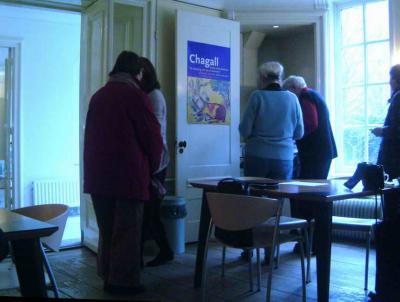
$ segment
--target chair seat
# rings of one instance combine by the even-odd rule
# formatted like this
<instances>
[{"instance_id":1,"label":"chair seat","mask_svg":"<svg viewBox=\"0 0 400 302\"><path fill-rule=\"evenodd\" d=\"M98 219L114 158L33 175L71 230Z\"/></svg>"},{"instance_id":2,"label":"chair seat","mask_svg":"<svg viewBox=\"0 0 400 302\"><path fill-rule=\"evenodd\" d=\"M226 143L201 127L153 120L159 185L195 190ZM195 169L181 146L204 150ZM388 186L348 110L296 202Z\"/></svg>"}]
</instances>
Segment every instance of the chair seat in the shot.
<instances>
[{"instance_id":1,"label":"chair seat","mask_svg":"<svg viewBox=\"0 0 400 302\"><path fill-rule=\"evenodd\" d=\"M252 229L253 237L253 245L256 247L269 247L273 241L271 239L273 227L275 226L276 218L274 217L261 224L256 227ZM280 222L284 221L281 228L281 222L279 225L279 231L288 230L298 228L303 228L307 227L307 222L306 220L289 217L285 216L281 216ZM303 237L301 235L293 234L279 233L278 240L279 243L291 242L295 242L299 240L303 240Z\"/></svg>"},{"instance_id":2,"label":"chair seat","mask_svg":"<svg viewBox=\"0 0 400 302\"><path fill-rule=\"evenodd\" d=\"M355 231L369 231L373 228L371 227L376 223L376 219L370 219L358 218L350 217L332 216L332 227L333 229L337 229Z\"/></svg>"},{"instance_id":3,"label":"chair seat","mask_svg":"<svg viewBox=\"0 0 400 302\"><path fill-rule=\"evenodd\" d=\"M302 228L307 227L308 224L307 220L302 219L298 218L285 216L281 216L280 218L279 225L279 229L282 230L289 230L298 228ZM275 217L268 220L268 222L269 224L274 225L275 223Z\"/></svg>"}]
</instances>

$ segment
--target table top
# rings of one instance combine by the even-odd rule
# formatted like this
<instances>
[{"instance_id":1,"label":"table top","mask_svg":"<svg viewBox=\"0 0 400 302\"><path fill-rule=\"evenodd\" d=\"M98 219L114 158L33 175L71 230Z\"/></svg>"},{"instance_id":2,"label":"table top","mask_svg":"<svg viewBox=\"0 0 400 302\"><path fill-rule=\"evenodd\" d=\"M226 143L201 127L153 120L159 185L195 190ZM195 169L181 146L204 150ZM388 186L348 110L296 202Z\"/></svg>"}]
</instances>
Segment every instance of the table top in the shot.
<instances>
[{"instance_id":1,"label":"table top","mask_svg":"<svg viewBox=\"0 0 400 302\"><path fill-rule=\"evenodd\" d=\"M57 226L27 217L13 212L5 209L0 209L0 227L3 231L5 236L10 240L25 239L35 238L48 236L58 230Z\"/></svg>"},{"instance_id":2,"label":"table top","mask_svg":"<svg viewBox=\"0 0 400 302\"><path fill-rule=\"evenodd\" d=\"M360 183L351 190L343 185L346 179L332 179L330 180L278 180L279 186L277 189L271 189L267 188L263 189L253 189L256 191L262 191L262 193L270 197L277 198L282 198L282 197L300 200L330 202L338 200L370 196L379 193L371 190L363 190L362 184ZM200 188L210 191L216 191L217 186L219 179L199 179L189 182L193 187ZM263 183L263 178L255 178L247 177L245 178L239 177L235 179L241 180L244 179L246 183L250 184L254 183L261 184ZM266 183L270 183L272 179L264 179Z\"/></svg>"}]
</instances>

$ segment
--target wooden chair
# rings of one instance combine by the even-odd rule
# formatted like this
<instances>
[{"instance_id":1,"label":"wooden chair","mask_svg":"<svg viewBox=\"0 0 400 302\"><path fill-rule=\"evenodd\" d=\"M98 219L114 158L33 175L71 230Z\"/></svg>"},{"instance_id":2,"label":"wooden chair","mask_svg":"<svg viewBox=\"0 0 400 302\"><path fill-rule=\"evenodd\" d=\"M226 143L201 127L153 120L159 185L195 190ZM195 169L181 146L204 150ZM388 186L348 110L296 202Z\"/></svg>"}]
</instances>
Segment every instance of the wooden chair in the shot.
<instances>
[{"instance_id":1,"label":"wooden chair","mask_svg":"<svg viewBox=\"0 0 400 302\"><path fill-rule=\"evenodd\" d=\"M303 237L301 236L286 234L279 234L279 225L282 203L280 200L269 198L208 192L206 196L210 211L211 217L206 243L202 281L203 287L203 299L205 299L206 289L206 278L208 241L213 225L221 229L228 231L243 231L248 230L250 235L242 244L229 245L216 235L216 239L225 245L235 248L247 250L250 249L256 249L257 255L257 278L258 290L260 290L261 271L260 256L259 249L267 247L274 252L278 242L298 241L301 247L301 260L303 301L306 301L306 284L304 260ZM269 274L268 278L266 298L270 301L273 268L271 264L268 269ZM251 257L249 257L250 290L252 290L252 264ZM270 263L273 263L274 253L270 253Z\"/></svg>"},{"instance_id":2,"label":"wooden chair","mask_svg":"<svg viewBox=\"0 0 400 302\"><path fill-rule=\"evenodd\" d=\"M332 230L338 230L353 231L366 232L366 248L365 269L364 286L364 290L368 290L368 281L369 261L370 247L373 228L377 221L376 219L366 218L348 217L336 216L332 216ZM348 179L350 176L345 176L343 177L337 177L332 179ZM378 205L376 204L377 209L376 210L378 211ZM377 199L374 200L377 204ZM379 211L381 211L380 207Z\"/></svg>"},{"instance_id":3,"label":"wooden chair","mask_svg":"<svg viewBox=\"0 0 400 302\"><path fill-rule=\"evenodd\" d=\"M364 286L364 290L368 290L368 278L369 262L369 258L371 238L374 224L375 226L376 220L372 219L356 218L350 217L332 216L332 230L360 231L367 233L366 246L365 271Z\"/></svg>"},{"instance_id":4,"label":"wooden chair","mask_svg":"<svg viewBox=\"0 0 400 302\"><path fill-rule=\"evenodd\" d=\"M305 251L307 263L306 278L307 283L311 282L310 272L311 254L311 241L313 229L314 221L308 222L307 220L303 219L285 216L281 215L279 223L279 233L295 230L299 231L304 237L306 251ZM219 182L217 189L220 193L244 195L249 195L263 197L263 191L255 188L254 184L243 185L243 183L232 178L225 178ZM282 235L281 239L276 246L276 257L274 257L275 264L275 268L279 268L279 255L280 245L286 242L287 237ZM222 266L221 275L224 276L225 270L225 263L226 247L224 244L222 252ZM268 181L274 182L274 179L265 179ZM219 231L217 227L215 232Z\"/></svg>"},{"instance_id":5,"label":"wooden chair","mask_svg":"<svg viewBox=\"0 0 400 302\"><path fill-rule=\"evenodd\" d=\"M67 205L59 204L45 204L43 205L38 205L21 208L13 210L15 212L22 215L41 221L58 226L58 230L50 236L41 238L41 253L43 261L45 268L50 280L51 288L53 290L55 298L59 298L59 294L58 289L54 275L47 258L44 250L43 245L50 250L58 252L60 247L66 223L68 216L69 207Z\"/></svg>"}]
</instances>

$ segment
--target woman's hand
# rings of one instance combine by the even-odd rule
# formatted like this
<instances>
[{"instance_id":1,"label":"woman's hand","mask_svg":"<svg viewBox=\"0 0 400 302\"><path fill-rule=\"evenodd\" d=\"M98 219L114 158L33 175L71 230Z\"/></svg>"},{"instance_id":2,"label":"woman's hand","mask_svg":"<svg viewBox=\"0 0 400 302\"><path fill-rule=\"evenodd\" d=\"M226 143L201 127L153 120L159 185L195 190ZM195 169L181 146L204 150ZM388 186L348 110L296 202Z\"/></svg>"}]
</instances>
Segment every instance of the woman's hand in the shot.
<instances>
[{"instance_id":1,"label":"woman's hand","mask_svg":"<svg viewBox=\"0 0 400 302\"><path fill-rule=\"evenodd\" d=\"M373 134L378 137L382 137L383 135L383 128L381 127L378 127L374 128L370 130L372 134Z\"/></svg>"}]
</instances>

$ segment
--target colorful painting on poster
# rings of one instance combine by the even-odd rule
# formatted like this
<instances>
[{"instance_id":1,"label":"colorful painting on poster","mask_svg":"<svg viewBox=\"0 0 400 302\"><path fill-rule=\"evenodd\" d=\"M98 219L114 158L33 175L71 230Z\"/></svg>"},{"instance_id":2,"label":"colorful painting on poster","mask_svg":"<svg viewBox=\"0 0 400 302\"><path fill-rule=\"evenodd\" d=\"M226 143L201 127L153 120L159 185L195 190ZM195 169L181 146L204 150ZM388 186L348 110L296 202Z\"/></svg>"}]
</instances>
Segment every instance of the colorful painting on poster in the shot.
<instances>
[{"instance_id":1,"label":"colorful painting on poster","mask_svg":"<svg viewBox=\"0 0 400 302\"><path fill-rule=\"evenodd\" d=\"M216 124L229 125L231 120L230 91L230 48L191 41L188 41L187 57L188 99L187 113L188 123L195 124Z\"/></svg>"}]
</instances>

